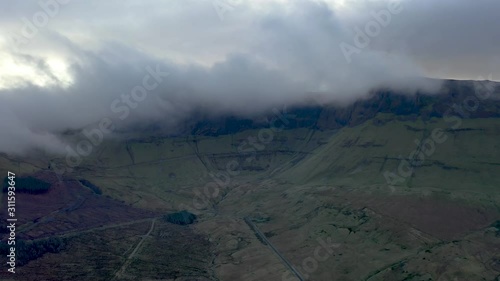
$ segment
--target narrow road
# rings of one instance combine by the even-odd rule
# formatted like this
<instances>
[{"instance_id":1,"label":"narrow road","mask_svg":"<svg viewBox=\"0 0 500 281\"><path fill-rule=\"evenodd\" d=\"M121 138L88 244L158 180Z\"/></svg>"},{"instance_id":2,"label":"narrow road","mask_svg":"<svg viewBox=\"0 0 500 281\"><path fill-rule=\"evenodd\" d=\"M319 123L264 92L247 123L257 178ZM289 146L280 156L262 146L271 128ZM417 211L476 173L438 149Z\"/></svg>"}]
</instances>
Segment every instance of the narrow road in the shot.
<instances>
[{"instance_id":1,"label":"narrow road","mask_svg":"<svg viewBox=\"0 0 500 281\"><path fill-rule=\"evenodd\" d=\"M156 220L156 218L155 217L152 221L151 226L149 230L146 234L142 236L142 238L137 245L130 255L128 257L122 267L117 272L115 275L115 280L122 277L127 269L136 253L139 251L142 246L143 243L147 237L149 237L154 228Z\"/></svg>"},{"instance_id":2,"label":"narrow road","mask_svg":"<svg viewBox=\"0 0 500 281\"><path fill-rule=\"evenodd\" d=\"M243 218L245 221L259 238L266 244L270 247L273 252L280 258L284 265L289 268L289 269L300 281L304 281L306 280L296 268L281 254L267 238L248 217Z\"/></svg>"},{"instance_id":3,"label":"narrow road","mask_svg":"<svg viewBox=\"0 0 500 281\"><path fill-rule=\"evenodd\" d=\"M130 260L135 255L142 245L142 244L146 238L150 236L151 232L153 231L156 220L157 219L153 219L152 222L151 226L147 234L144 235L141 240L136 247L133 252L129 255L128 260Z\"/></svg>"}]
</instances>

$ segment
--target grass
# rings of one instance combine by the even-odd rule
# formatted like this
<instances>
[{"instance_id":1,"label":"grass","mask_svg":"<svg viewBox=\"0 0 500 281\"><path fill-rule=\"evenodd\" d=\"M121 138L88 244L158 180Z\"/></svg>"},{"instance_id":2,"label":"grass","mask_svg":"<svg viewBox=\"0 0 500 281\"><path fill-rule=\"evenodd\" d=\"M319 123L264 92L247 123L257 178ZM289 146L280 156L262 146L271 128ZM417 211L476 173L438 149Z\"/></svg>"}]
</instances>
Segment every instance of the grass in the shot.
<instances>
[{"instance_id":1,"label":"grass","mask_svg":"<svg viewBox=\"0 0 500 281\"><path fill-rule=\"evenodd\" d=\"M323 132L304 129L287 130L275 134L273 142L263 145L250 163L246 161L249 155L238 153L238 147L250 137L258 137L259 130L249 130L235 134L212 137L154 138L122 142L108 139L68 177L84 178L100 188L104 196L109 196L136 207L168 213L179 211L181 204L192 206L195 190L202 190L205 184L214 181L210 174L225 172L227 162L236 161L242 169L237 176L230 176L230 186L221 189L218 196L206 210L189 210L197 215L199 222L188 227L194 232L185 233L162 221L129 267L128 275L150 278L165 276L202 276L208 278L215 272L224 280L279 279L285 269L255 237L243 222L242 217L262 218L258 225L278 249L297 266L313 254L318 244L317 239L330 237L342 246L310 276L314 280L388 280L436 280L440 271L442 280L450 280L461 274L464 280L473 280L477 276L491 280L499 273L490 267L498 250L498 228L488 229L498 219L500 172L499 119L480 119L464 120L460 130L447 131L448 140L438 146L412 176L390 189L384 177L384 172L396 170L401 160L417 148L414 139L424 139L436 128L450 128L442 119L407 121L388 114L379 114L376 118L355 127ZM35 266L55 266L48 274L56 275L66 270L70 279L85 276L108 278L120 267L129 249L143 233L138 229L123 228L124 233L109 231L75 238L68 249L57 255L48 254L27 266L26 272L35 270ZM22 168L24 173L43 169L43 163L28 161L20 165L10 159L0 158L2 168ZM80 259L85 261L80 269L75 266ZM166 235L178 244L171 245ZM485 253L480 260L477 253ZM189 264L193 256L197 260Z\"/></svg>"},{"instance_id":2,"label":"grass","mask_svg":"<svg viewBox=\"0 0 500 281\"><path fill-rule=\"evenodd\" d=\"M345 128L341 130L331 138L328 144L316 150L308 157L298 165L285 172L282 177L292 182L299 183L342 184L353 186L388 186L384 176L385 171L397 171L398 166L401 162L400 157L408 158L412 151L418 149L415 140L426 138L434 128L441 128L446 130L447 124L439 118L425 125L422 121L412 122L392 120L380 126L375 126L369 121L359 126L352 128ZM442 190L452 192L469 194L473 193L491 196L499 196L497 187L500 183L500 177L494 176L500 172L499 160L500 156L500 150L497 140L500 136L498 129L499 119L473 119L464 121L462 127L474 129L446 133L448 138L443 144L436 144L435 152L426 158L422 166L415 168L415 173L410 177L405 178L397 187L402 189L411 188L418 190ZM408 129L413 127L420 130Z\"/></svg>"}]
</instances>

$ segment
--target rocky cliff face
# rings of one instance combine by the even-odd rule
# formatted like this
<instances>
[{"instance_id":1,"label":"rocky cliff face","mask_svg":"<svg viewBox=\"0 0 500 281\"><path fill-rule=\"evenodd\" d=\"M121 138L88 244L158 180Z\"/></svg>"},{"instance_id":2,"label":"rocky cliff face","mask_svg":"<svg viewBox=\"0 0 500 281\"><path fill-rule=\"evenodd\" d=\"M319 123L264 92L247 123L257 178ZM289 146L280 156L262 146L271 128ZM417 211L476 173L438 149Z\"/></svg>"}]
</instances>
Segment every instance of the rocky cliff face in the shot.
<instances>
[{"instance_id":1,"label":"rocky cliff face","mask_svg":"<svg viewBox=\"0 0 500 281\"><path fill-rule=\"evenodd\" d=\"M286 128L290 129L306 127L322 130L337 129L347 126L355 126L373 118L379 113L388 113L395 114L397 118L408 120L416 119L418 117L427 120L434 117L440 118L449 115L457 115L463 118L485 118L500 117L500 83L449 80L444 82L441 90L437 93L418 93L414 95L407 95L385 90L374 91L367 99L358 101L347 106L329 105L325 106L313 105L289 108L286 111L288 122ZM213 118L204 118L189 125L186 133L194 135L217 135L230 134L249 129L256 129L265 127L269 125L269 121L278 118L274 112L254 119L228 116Z\"/></svg>"}]
</instances>

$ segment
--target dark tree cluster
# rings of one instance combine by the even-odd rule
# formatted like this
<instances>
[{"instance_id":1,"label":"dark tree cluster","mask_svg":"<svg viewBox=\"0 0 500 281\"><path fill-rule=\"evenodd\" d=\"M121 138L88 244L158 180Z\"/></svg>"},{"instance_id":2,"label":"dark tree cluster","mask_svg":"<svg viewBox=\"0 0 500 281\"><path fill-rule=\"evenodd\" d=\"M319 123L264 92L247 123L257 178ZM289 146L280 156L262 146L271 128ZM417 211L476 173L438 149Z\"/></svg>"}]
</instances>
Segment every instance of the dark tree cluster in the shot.
<instances>
[{"instance_id":1,"label":"dark tree cluster","mask_svg":"<svg viewBox=\"0 0 500 281\"><path fill-rule=\"evenodd\" d=\"M16 193L20 193L39 194L47 192L50 188L51 184L42 180L33 177L27 176L29 177L18 177L14 179L15 183ZM9 183L9 179L6 177L3 182L3 193L6 193L8 191Z\"/></svg>"},{"instance_id":2,"label":"dark tree cluster","mask_svg":"<svg viewBox=\"0 0 500 281\"><path fill-rule=\"evenodd\" d=\"M83 185L87 187L92 190L95 194L101 195L102 194L102 190L97 186L93 184L89 181L84 179L80 179L79 182Z\"/></svg>"},{"instance_id":3,"label":"dark tree cluster","mask_svg":"<svg viewBox=\"0 0 500 281\"><path fill-rule=\"evenodd\" d=\"M497 220L496 222L492 224L492 228L493 227L497 229L496 234L497 237L500 237L500 220Z\"/></svg>"},{"instance_id":4,"label":"dark tree cluster","mask_svg":"<svg viewBox=\"0 0 500 281\"><path fill-rule=\"evenodd\" d=\"M164 220L171 223L181 225L186 225L191 224L195 222L197 218L197 216L185 210L183 210L183 211L166 215L165 217L164 215Z\"/></svg>"},{"instance_id":5,"label":"dark tree cluster","mask_svg":"<svg viewBox=\"0 0 500 281\"><path fill-rule=\"evenodd\" d=\"M65 249L65 243L63 239L59 238L48 238L44 239L36 240L31 241L21 240L16 241L15 249L16 248L17 265L22 266L33 260L35 260L41 257L47 253L58 253ZM5 243L0 243L0 251L2 255L8 255L10 246Z\"/></svg>"}]
</instances>

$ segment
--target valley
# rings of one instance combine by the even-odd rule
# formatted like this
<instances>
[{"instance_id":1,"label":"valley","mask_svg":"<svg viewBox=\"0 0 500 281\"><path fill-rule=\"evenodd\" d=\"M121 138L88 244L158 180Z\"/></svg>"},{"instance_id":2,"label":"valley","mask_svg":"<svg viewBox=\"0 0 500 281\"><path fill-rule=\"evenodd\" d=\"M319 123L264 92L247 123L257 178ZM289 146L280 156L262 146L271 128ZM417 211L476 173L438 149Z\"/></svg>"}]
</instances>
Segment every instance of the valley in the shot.
<instances>
[{"instance_id":1,"label":"valley","mask_svg":"<svg viewBox=\"0 0 500 281\"><path fill-rule=\"evenodd\" d=\"M64 159L48 155L44 157L0 157L1 168L45 180L51 184L50 192L39 194L22 194L18 196L20 223L19 238L30 240L57 237L64 240L65 248L57 253L47 253L17 269L24 280L40 280L29 276L44 276L49 280L111 280L298 280L299 275L307 280L497 280L500 276L500 192L500 162L500 118L479 116L460 119L461 125L455 128L442 117L423 117L410 112L403 114L380 112L361 121L337 128L323 126L325 111L312 115L310 109L291 109L285 113L289 127L273 131L264 121L243 129L224 127L228 132L167 136L154 134L150 137L106 140L78 166L63 175L56 175L48 163L64 164ZM197 221L187 226L174 225L161 219L164 215L186 209L197 216ZM281 259L249 225L246 217L284 259ZM440 141L427 148L422 146L437 130ZM418 163L410 156L426 150ZM204 123L204 132L217 125ZM401 168L405 160L413 172ZM285 260L298 271L293 275ZM417 104L417 110L424 110L427 106Z\"/></svg>"}]
</instances>

